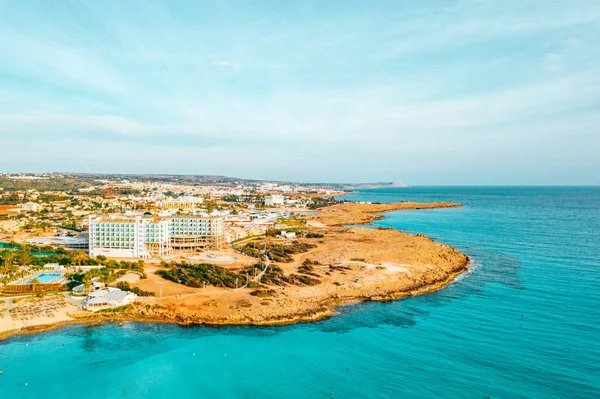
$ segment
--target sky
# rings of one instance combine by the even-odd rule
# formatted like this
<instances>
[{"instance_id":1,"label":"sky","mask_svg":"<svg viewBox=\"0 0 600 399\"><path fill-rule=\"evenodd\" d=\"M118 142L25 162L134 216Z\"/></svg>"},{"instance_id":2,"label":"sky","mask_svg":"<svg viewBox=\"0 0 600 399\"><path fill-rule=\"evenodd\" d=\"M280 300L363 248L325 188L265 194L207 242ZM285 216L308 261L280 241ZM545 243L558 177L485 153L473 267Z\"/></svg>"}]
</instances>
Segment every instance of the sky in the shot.
<instances>
[{"instance_id":1,"label":"sky","mask_svg":"<svg viewBox=\"0 0 600 399\"><path fill-rule=\"evenodd\" d=\"M324 1L96 0L0 0L0 172L56 172L208 174L305 182L351 182L400 181L412 185L599 185L600 177L600 0L371 1L339 0Z\"/></svg>"}]
</instances>

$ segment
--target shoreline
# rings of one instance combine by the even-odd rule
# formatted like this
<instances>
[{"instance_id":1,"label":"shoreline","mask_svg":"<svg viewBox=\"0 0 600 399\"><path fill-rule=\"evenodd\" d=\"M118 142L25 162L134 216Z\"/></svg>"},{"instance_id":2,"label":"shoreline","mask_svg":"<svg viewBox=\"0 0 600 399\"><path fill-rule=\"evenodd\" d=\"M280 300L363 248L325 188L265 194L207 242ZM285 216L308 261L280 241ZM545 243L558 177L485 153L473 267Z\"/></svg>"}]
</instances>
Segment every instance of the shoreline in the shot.
<instances>
[{"instance_id":1,"label":"shoreline","mask_svg":"<svg viewBox=\"0 0 600 399\"><path fill-rule=\"evenodd\" d=\"M0 333L0 341L6 340L13 337L29 335L53 331L65 327L75 325L103 325L107 323L118 323L123 322L178 325L184 327L205 326L215 328L233 326L281 326L320 321L333 317L340 313L334 309L341 306L352 306L367 302L390 302L435 292L451 284L462 274L470 269L470 260L461 269L454 272L445 279L434 284L427 285L408 292L404 291L390 292L385 295L370 297L344 297L324 301L328 309L318 310L305 314L298 314L293 317L267 320L263 321L255 320L237 320L227 321L207 320L179 321L157 317L147 317L139 315L96 313L74 318L73 319L50 324L45 324L25 327Z\"/></svg>"},{"instance_id":2,"label":"shoreline","mask_svg":"<svg viewBox=\"0 0 600 399\"><path fill-rule=\"evenodd\" d=\"M377 244L364 243L356 249L361 255L360 248L378 245L382 248L416 242L431 252L425 260L418 257L419 268L410 262L393 264L383 263L379 252L369 253L372 259L377 257L375 264L364 262L358 267L342 273L346 279L341 288L336 279L334 288L324 282L316 287L276 287L281 294L269 300L268 306L248 308L233 305L224 312L198 305L194 307L183 300L179 302L160 298L142 300L121 313L69 313L70 320L63 320L56 323L35 325L0 332L0 341L16 336L33 334L51 331L70 325L100 325L106 323L131 322L176 324L182 326L204 325L213 327L228 326L276 326L323 320L339 314L335 308L366 302L383 302L403 299L437 291L454 282L456 278L470 268L470 258L454 248L436 242L421 234L414 236L391 229L372 229L339 227L349 220L355 224L370 224L374 220L385 218L381 213L406 209L427 209L457 207L462 205L451 203L437 203L425 204L404 202L388 204L339 204L320 210L317 215L310 215L309 221L316 229L333 235L332 242L345 248L354 244L352 234L362 234L369 238L382 238ZM326 246L326 250L300 256L300 261L303 257L323 255L331 257L335 251ZM348 283L356 278L362 280L360 285ZM198 296L198 302L207 298ZM431 261L432 256L438 263Z\"/></svg>"}]
</instances>

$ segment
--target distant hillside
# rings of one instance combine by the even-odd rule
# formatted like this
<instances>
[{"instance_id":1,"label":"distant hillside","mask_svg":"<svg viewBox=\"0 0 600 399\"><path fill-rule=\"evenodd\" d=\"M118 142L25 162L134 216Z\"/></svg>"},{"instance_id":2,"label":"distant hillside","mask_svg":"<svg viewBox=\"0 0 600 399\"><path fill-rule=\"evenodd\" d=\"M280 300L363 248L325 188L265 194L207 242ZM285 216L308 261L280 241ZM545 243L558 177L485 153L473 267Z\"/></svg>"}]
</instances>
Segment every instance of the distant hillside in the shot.
<instances>
[{"instance_id":1,"label":"distant hillside","mask_svg":"<svg viewBox=\"0 0 600 399\"><path fill-rule=\"evenodd\" d=\"M302 183L290 181L242 178L213 175L183 175L161 174L114 174L92 173L75 173L63 172L61 173L29 174L21 174L24 180L16 180L7 174L0 176L1 187L7 190L27 189L31 188L45 190L59 190L64 191L92 186L103 180L127 180L131 182L139 181L158 182L175 182L194 185L215 185L230 186L240 184L250 184L273 183L281 185L294 185L329 188L348 190L366 188L399 187L406 187L402 182L344 183L336 183L318 182ZM29 177L38 177L34 180L26 179Z\"/></svg>"}]
</instances>

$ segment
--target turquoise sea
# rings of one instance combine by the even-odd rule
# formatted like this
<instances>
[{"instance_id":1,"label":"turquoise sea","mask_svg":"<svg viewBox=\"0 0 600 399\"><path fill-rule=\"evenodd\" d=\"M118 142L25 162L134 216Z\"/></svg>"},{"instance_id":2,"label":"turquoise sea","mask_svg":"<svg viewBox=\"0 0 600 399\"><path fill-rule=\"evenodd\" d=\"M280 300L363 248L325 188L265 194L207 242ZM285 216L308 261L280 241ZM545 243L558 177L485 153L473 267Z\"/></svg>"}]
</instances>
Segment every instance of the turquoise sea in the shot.
<instances>
[{"instance_id":1,"label":"turquoise sea","mask_svg":"<svg viewBox=\"0 0 600 399\"><path fill-rule=\"evenodd\" d=\"M394 212L375 224L414 233L419 232L456 247L473 257L473 270L440 292L391 303L369 303L341 308L341 315L318 323L272 328L213 328L142 324L108 325L97 327L75 326L44 334L14 338L0 343L0 399L69 397L104 398L531 398L600 398L600 188L525 188L509 187L421 188L367 190L347 198L368 201L458 201L466 206L458 209Z\"/></svg>"}]
</instances>

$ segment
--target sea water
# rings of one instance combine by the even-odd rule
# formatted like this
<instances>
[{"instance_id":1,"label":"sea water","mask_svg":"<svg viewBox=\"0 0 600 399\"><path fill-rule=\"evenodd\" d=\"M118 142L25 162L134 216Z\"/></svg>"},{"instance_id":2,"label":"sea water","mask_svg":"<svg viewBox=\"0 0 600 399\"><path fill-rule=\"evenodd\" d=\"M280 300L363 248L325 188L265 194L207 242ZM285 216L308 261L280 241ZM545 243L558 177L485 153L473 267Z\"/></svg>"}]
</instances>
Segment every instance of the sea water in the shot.
<instances>
[{"instance_id":1,"label":"sea water","mask_svg":"<svg viewBox=\"0 0 600 399\"><path fill-rule=\"evenodd\" d=\"M464 203L464 208L391 212L373 226L391 227L411 233L424 233L437 240L456 247L473 257L473 269L453 284L435 293L390 303L367 303L341 308L341 315L320 322L281 327L233 327L217 328L128 323L123 325L73 326L42 334L18 337L0 343L0 395L1 399L68 397L103 398L484 398L600 398L600 188L496 188L402 188L367 190L346 198L367 201L454 201Z\"/></svg>"}]
</instances>

